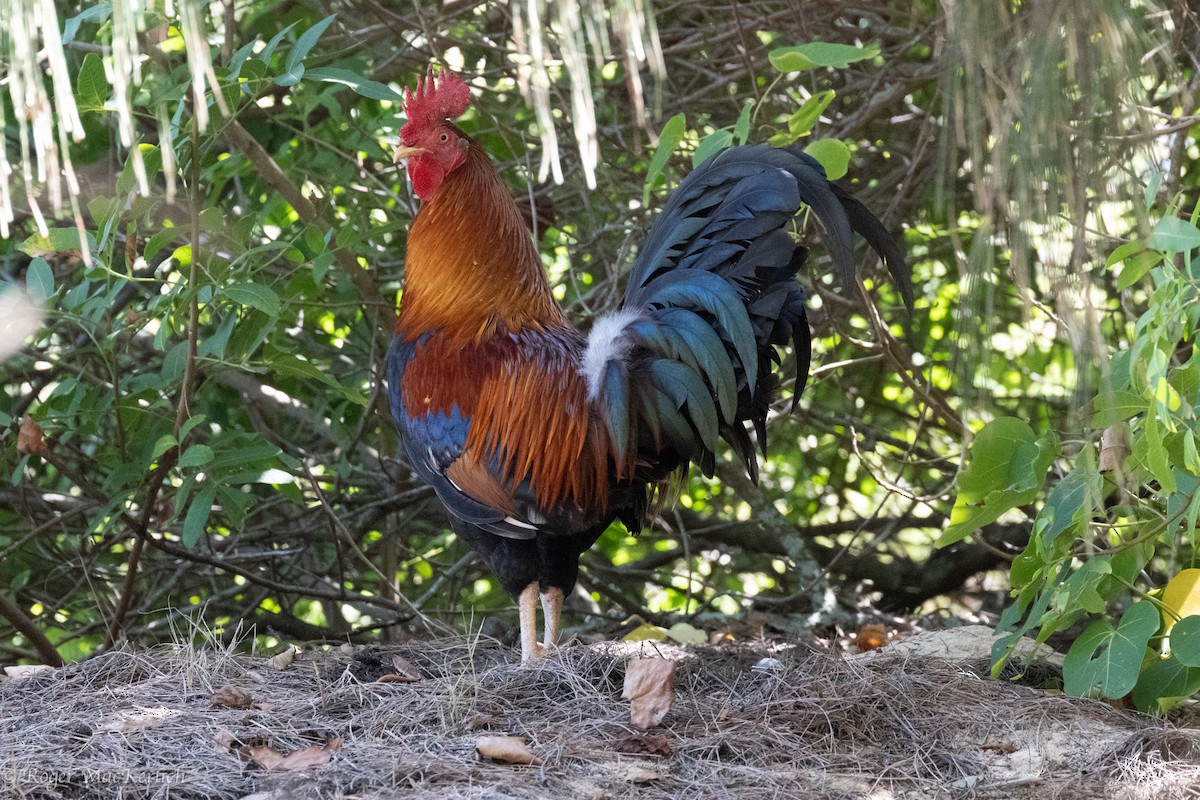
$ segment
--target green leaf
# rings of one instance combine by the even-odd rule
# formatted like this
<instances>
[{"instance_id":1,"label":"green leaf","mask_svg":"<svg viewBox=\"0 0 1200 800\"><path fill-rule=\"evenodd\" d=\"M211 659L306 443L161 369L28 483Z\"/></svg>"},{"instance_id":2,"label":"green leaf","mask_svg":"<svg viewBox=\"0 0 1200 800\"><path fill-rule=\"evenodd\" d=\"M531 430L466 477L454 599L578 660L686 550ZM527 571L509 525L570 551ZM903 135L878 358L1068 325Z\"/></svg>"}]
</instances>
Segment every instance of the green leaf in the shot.
<instances>
[{"instance_id":1,"label":"green leaf","mask_svg":"<svg viewBox=\"0 0 1200 800\"><path fill-rule=\"evenodd\" d=\"M1138 681L1142 663L1149 640L1159 629L1161 620L1159 612L1152 602L1142 600L1135 603L1126 610L1115 630L1107 619L1100 619L1087 628L1073 644L1064 659L1064 689L1069 694L1082 697L1097 695L1113 699L1123 697L1133 690Z\"/></svg>"},{"instance_id":2,"label":"green leaf","mask_svg":"<svg viewBox=\"0 0 1200 800\"><path fill-rule=\"evenodd\" d=\"M1154 546L1152 542L1142 541L1133 543L1123 546L1112 556L1111 563L1112 574L1125 583L1133 583L1137 576L1153 556Z\"/></svg>"},{"instance_id":3,"label":"green leaf","mask_svg":"<svg viewBox=\"0 0 1200 800\"><path fill-rule=\"evenodd\" d=\"M32 573L31 569L23 569L15 574L11 579L7 587L8 592L13 593L18 592L27 585Z\"/></svg>"},{"instance_id":4,"label":"green leaf","mask_svg":"<svg viewBox=\"0 0 1200 800\"><path fill-rule=\"evenodd\" d=\"M1042 534L1047 550L1054 540L1070 526L1087 501L1089 508L1097 503L1102 487L1102 478L1093 465L1087 462L1081 462L1061 481L1054 487L1038 515L1039 519L1048 519L1048 525Z\"/></svg>"},{"instance_id":5,"label":"green leaf","mask_svg":"<svg viewBox=\"0 0 1200 800\"><path fill-rule=\"evenodd\" d=\"M998 677L1003 666L1011 656L1023 636L1042 621L1057 590L1067 572L1066 568L1059 565L1050 565L1043 584L1030 584L1022 589L1015 602L1003 611L996 633L1006 633L992 642L991 654L993 662L992 675Z\"/></svg>"},{"instance_id":6,"label":"green leaf","mask_svg":"<svg viewBox=\"0 0 1200 800\"><path fill-rule=\"evenodd\" d=\"M799 137L808 135L822 114L834 99L836 93L832 90L826 90L808 98L798 110L791 115L788 122L789 130L792 135Z\"/></svg>"},{"instance_id":7,"label":"green leaf","mask_svg":"<svg viewBox=\"0 0 1200 800\"><path fill-rule=\"evenodd\" d=\"M1026 492L1040 488L1044 482L1046 472L1059 452L1059 440L1052 430L1032 442L1020 444L1012 454L1009 466L1009 480L1007 489L1017 492Z\"/></svg>"},{"instance_id":8,"label":"green leaf","mask_svg":"<svg viewBox=\"0 0 1200 800\"><path fill-rule=\"evenodd\" d=\"M398 102L402 102L403 98L400 94L385 84L368 79L348 69L329 67L308 69L305 74L307 79L341 84L347 86L360 95L372 99Z\"/></svg>"},{"instance_id":9,"label":"green leaf","mask_svg":"<svg viewBox=\"0 0 1200 800\"><path fill-rule=\"evenodd\" d=\"M64 228L49 228L45 236L35 233L27 238L19 245L19 249L28 255L36 257L51 254L77 252L81 252L81 241L79 231L75 228L62 227ZM94 251L96 246L95 239L90 232L85 231L86 245L89 251Z\"/></svg>"},{"instance_id":10,"label":"green leaf","mask_svg":"<svg viewBox=\"0 0 1200 800\"><path fill-rule=\"evenodd\" d=\"M55 283L53 271L49 264L44 258L37 257L32 259L26 272L25 278L27 290L34 299L43 302L53 296Z\"/></svg>"},{"instance_id":11,"label":"green leaf","mask_svg":"<svg viewBox=\"0 0 1200 800\"><path fill-rule=\"evenodd\" d=\"M1187 667L1173 657L1155 660L1143 671L1133 692L1133 701L1140 710L1149 713L1162 713L1177 705L1182 699L1192 696L1200 687L1200 668Z\"/></svg>"},{"instance_id":12,"label":"green leaf","mask_svg":"<svg viewBox=\"0 0 1200 800\"><path fill-rule=\"evenodd\" d=\"M114 198L104 197L92 197L87 204L88 211L99 226L107 228L111 220L119 214L123 207L123 203Z\"/></svg>"},{"instance_id":13,"label":"green leaf","mask_svg":"<svg viewBox=\"0 0 1200 800\"><path fill-rule=\"evenodd\" d=\"M202 466L211 462L214 457L214 452L211 447L203 444L194 444L189 447L180 458L177 466L181 468L194 467Z\"/></svg>"},{"instance_id":14,"label":"green leaf","mask_svg":"<svg viewBox=\"0 0 1200 800\"><path fill-rule=\"evenodd\" d=\"M1154 250L1146 250L1140 253L1128 257L1124 260L1124 264L1118 277L1117 284L1118 290L1122 291L1131 287L1162 260L1162 254Z\"/></svg>"},{"instance_id":15,"label":"green leaf","mask_svg":"<svg viewBox=\"0 0 1200 800\"><path fill-rule=\"evenodd\" d=\"M176 439L174 435L170 434L163 434L156 442L151 452L151 458L156 460L176 444Z\"/></svg>"},{"instance_id":16,"label":"green leaf","mask_svg":"<svg viewBox=\"0 0 1200 800\"><path fill-rule=\"evenodd\" d=\"M1140 457L1144 457L1145 465L1160 485L1165 495L1176 492L1177 485L1165 445L1165 434L1162 430L1156 413L1148 413L1142 434L1134 443L1134 454Z\"/></svg>"},{"instance_id":17,"label":"green leaf","mask_svg":"<svg viewBox=\"0 0 1200 800\"><path fill-rule=\"evenodd\" d=\"M280 448L274 445L265 443L257 444L247 444L244 437L240 437L237 441L238 445L232 449L226 450L215 456L208 464L212 472L227 472L253 464L272 465L282 452Z\"/></svg>"},{"instance_id":18,"label":"green leaf","mask_svg":"<svg viewBox=\"0 0 1200 800\"><path fill-rule=\"evenodd\" d=\"M1149 207L1154 205L1154 201L1165 177L1165 173L1157 168L1151 171L1150 179L1145 187L1144 196L1145 205Z\"/></svg>"},{"instance_id":19,"label":"green leaf","mask_svg":"<svg viewBox=\"0 0 1200 800\"><path fill-rule=\"evenodd\" d=\"M265 362L270 369L282 375L316 380L330 387L341 391L346 398L358 404L366 406L366 399L353 387L347 386L313 364L294 355L287 354L266 355Z\"/></svg>"},{"instance_id":20,"label":"green leaf","mask_svg":"<svg viewBox=\"0 0 1200 800\"><path fill-rule=\"evenodd\" d=\"M141 143L138 147L141 154L147 178L151 183L162 170L162 155L160 150L157 146ZM117 181L117 196L124 196L133 189L136 184L136 177L133 154L130 153L120 176Z\"/></svg>"},{"instance_id":21,"label":"green leaf","mask_svg":"<svg viewBox=\"0 0 1200 800\"><path fill-rule=\"evenodd\" d=\"M286 87L296 85L300 81L304 74L306 69L304 63L298 63L291 66L282 74L275 79L275 83L280 86Z\"/></svg>"},{"instance_id":22,"label":"green leaf","mask_svg":"<svg viewBox=\"0 0 1200 800\"><path fill-rule=\"evenodd\" d=\"M968 466L959 477L958 483L960 492L975 495L984 495L989 492L1009 488L1012 457L1022 444L1033 444L1037 438L1031 427L1025 421L1011 417L1000 417L987 423L975 436L970 446Z\"/></svg>"},{"instance_id":23,"label":"green leaf","mask_svg":"<svg viewBox=\"0 0 1200 800\"><path fill-rule=\"evenodd\" d=\"M733 134L725 129L719 129L703 138L693 155L693 168L697 167L712 156L726 149L732 144Z\"/></svg>"},{"instance_id":24,"label":"green leaf","mask_svg":"<svg viewBox=\"0 0 1200 800\"><path fill-rule=\"evenodd\" d=\"M149 261L164 247L176 238L182 236L186 233L179 228L167 227L149 237L146 241L143 250L144 257Z\"/></svg>"},{"instance_id":25,"label":"green leaf","mask_svg":"<svg viewBox=\"0 0 1200 800\"><path fill-rule=\"evenodd\" d=\"M1183 664L1189 667L1200 667L1200 616L1192 615L1181 619L1171 628L1170 639L1171 654Z\"/></svg>"},{"instance_id":26,"label":"green leaf","mask_svg":"<svg viewBox=\"0 0 1200 800\"><path fill-rule=\"evenodd\" d=\"M278 316L281 309L280 300L274 291L268 287L257 283L248 282L228 286L224 290L225 295L240 305L252 307L262 311L272 316Z\"/></svg>"},{"instance_id":27,"label":"green leaf","mask_svg":"<svg viewBox=\"0 0 1200 800\"><path fill-rule=\"evenodd\" d=\"M851 155L849 147L842 141L835 139L823 139L812 142L803 151L820 162L826 173L829 180L836 180L844 176L847 172Z\"/></svg>"},{"instance_id":28,"label":"green leaf","mask_svg":"<svg viewBox=\"0 0 1200 800\"><path fill-rule=\"evenodd\" d=\"M1090 558L1066 580L1065 585L1069 597L1061 606L1069 611L1079 610L1094 614L1104 614L1107 610L1107 602L1097 589L1100 584L1107 576L1112 574L1111 561L1108 556L1101 555Z\"/></svg>"},{"instance_id":29,"label":"green leaf","mask_svg":"<svg viewBox=\"0 0 1200 800\"><path fill-rule=\"evenodd\" d=\"M172 253L172 259L175 260L180 267L186 267L190 266L192 259L192 248L190 244L185 244L175 248Z\"/></svg>"},{"instance_id":30,"label":"green leaf","mask_svg":"<svg viewBox=\"0 0 1200 800\"><path fill-rule=\"evenodd\" d=\"M1095 412L1092 419L1092 427L1102 429L1129 419L1147 410L1148 403L1140 396L1128 391L1114 391L1101 393L1094 401Z\"/></svg>"},{"instance_id":31,"label":"green leaf","mask_svg":"<svg viewBox=\"0 0 1200 800\"><path fill-rule=\"evenodd\" d=\"M1122 262L1131 256L1138 253L1144 252L1148 246L1144 241L1138 240L1134 240L1124 243L1113 250L1106 260L1106 267L1110 267Z\"/></svg>"},{"instance_id":32,"label":"green leaf","mask_svg":"<svg viewBox=\"0 0 1200 800\"><path fill-rule=\"evenodd\" d=\"M988 423L976 435L969 452L969 465L958 478L959 492L951 512L950 523L938 539L937 546L941 547L960 541L981 527L994 521L1008 510L1030 502L1035 498L1044 480L1046 473L1060 449L1057 437L1051 431L1039 438L1024 420L1002 417Z\"/></svg>"},{"instance_id":33,"label":"green leaf","mask_svg":"<svg viewBox=\"0 0 1200 800\"><path fill-rule=\"evenodd\" d=\"M1193 249L1200 248L1200 228L1190 222L1177 217L1170 216L1160 219L1156 224L1148 240L1149 247L1165 252L1181 252Z\"/></svg>"},{"instance_id":34,"label":"green leaf","mask_svg":"<svg viewBox=\"0 0 1200 800\"><path fill-rule=\"evenodd\" d=\"M76 102L79 108L84 111L102 111L110 93L110 89L102 60L96 53L86 53L77 77L76 88Z\"/></svg>"},{"instance_id":35,"label":"green leaf","mask_svg":"<svg viewBox=\"0 0 1200 800\"><path fill-rule=\"evenodd\" d=\"M999 496L990 504L973 505L961 504L957 501L952 509L949 523L937 540L936 547L941 548L961 541L984 526L996 521L1002 514L1019 504L1015 502L998 502Z\"/></svg>"},{"instance_id":36,"label":"green leaf","mask_svg":"<svg viewBox=\"0 0 1200 800\"><path fill-rule=\"evenodd\" d=\"M1197 446L1195 432L1189 429L1184 432L1183 439L1184 465L1189 472L1196 476L1200 476L1200 450Z\"/></svg>"},{"instance_id":37,"label":"green leaf","mask_svg":"<svg viewBox=\"0 0 1200 800\"><path fill-rule=\"evenodd\" d=\"M879 45L875 42L865 48L834 43L822 42L812 42L807 44L774 49L768 53L769 62L781 73L803 71L821 67L845 68L850 64L863 60L873 58L879 54Z\"/></svg>"},{"instance_id":38,"label":"green leaf","mask_svg":"<svg viewBox=\"0 0 1200 800\"><path fill-rule=\"evenodd\" d=\"M272 55L277 46L288 32L299 23L293 22L279 32L269 40L267 44L257 57L266 64L269 64Z\"/></svg>"},{"instance_id":39,"label":"green leaf","mask_svg":"<svg viewBox=\"0 0 1200 800\"><path fill-rule=\"evenodd\" d=\"M216 494L217 486L210 481L204 484L197 494L193 497L186 515L182 532L182 540L185 547L190 550L194 547L204 533Z\"/></svg>"},{"instance_id":40,"label":"green leaf","mask_svg":"<svg viewBox=\"0 0 1200 800\"><path fill-rule=\"evenodd\" d=\"M643 205L649 204L651 190L655 182L662 174L668 160L684 136L686 125L686 116L680 112L668 120L664 126L659 136L659 144L649 164L645 181L643 195Z\"/></svg>"},{"instance_id":41,"label":"green leaf","mask_svg":"<svg viewBox=\"0 0 1200 800\"><path fill-rule=\"evenodd\" d=\"M748 100L744 103L734 128L734 138L737 145L745 145L749 137L752 113L754 106L754 101Z\"/></svg>"},{"instance_id":42,"label":"green leaf","mask_svg":"<svg viewBox=\"0 0 1200 800\"><path fill-rule=\"evenodd\" d=\"M305 71L303 60L315 45L321 36L334 20L336 14L328 16L315 24L298 37L285 62L284 73L275 79L275 84L282 86L289 86L297 84Z\"/></svg>"},{"instance_id":43,"label":"green leaf","mask_svg":"<svg viewBox=\"0 0 1200 800\"><path fill-rule=\"evenodd\" d=\"M111 13L111 3L97 3L65 21L61 39L63 46L71 43L74 39L82 22L95 19L98 23L104 21Z\"/></svg>"},{"instance_id":44,"label":"green leaf","mask_svg":"<svg viewBox=\"0 0 1200 800\"><path fill-rule=\"evenodd\" d=\"M258 40L256 36L255 38L238 49L233 54L228 65L228 71L225 79L231 82L235 81L239 78L243 66L253 53L254 47Z\"/></svg>"},{"instance_id":45,"label":"green leaf","mask_svg":"<svg viewBox=\"0 0 1200 800\"><path fill-rule=\"evenodd\" d=\"M188 434L198 425L204 422L206 418L204 414L197 414L184 422L179 431L179 437L180 441L185 440Z\"/></svg>"}]
</instances>

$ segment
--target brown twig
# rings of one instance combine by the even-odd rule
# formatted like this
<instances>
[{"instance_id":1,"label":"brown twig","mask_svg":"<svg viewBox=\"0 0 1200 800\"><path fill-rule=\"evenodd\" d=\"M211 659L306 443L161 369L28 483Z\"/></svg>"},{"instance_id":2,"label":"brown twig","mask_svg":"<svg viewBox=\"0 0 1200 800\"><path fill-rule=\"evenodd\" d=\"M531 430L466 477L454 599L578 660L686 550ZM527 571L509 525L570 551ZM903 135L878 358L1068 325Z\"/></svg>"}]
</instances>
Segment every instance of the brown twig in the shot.
<instances>
[{"instance_id":1,"label":"brown twig","mask_svg":"<svg viewBox=\"0 0 1200 800\"><path fill-rule=\"evenodd\" d=\"M134 528L134 540L128 554L122 587L107 631L104 649L109 649L114 645L124 628L124 620L132 604L149 521L167 473L178 459L182 443L177 441L182 427L189 416L190 401L196 379L199 326L199 309L198 286L201 252L199 211L202 199L199 190L200 162L199 131L194 123L191 128L190 199L190 260L188 282L190 300L186 359L173 428L176 444L162 456L148 488L146 501Z\"/></svg>"},{"instance_id":2,"label":"brown twig","mask_svg":"<svg viewBox=\"0 0 1200 800\"><path fill-rule=\"evenodd\" d=\"M0 592L0 614L11 623L18 632L27 637L45 664L57 667L62 666L64 662L54 645L37 626L32 619L27 616L24 611Z\"/></svg>"}]
</instances>

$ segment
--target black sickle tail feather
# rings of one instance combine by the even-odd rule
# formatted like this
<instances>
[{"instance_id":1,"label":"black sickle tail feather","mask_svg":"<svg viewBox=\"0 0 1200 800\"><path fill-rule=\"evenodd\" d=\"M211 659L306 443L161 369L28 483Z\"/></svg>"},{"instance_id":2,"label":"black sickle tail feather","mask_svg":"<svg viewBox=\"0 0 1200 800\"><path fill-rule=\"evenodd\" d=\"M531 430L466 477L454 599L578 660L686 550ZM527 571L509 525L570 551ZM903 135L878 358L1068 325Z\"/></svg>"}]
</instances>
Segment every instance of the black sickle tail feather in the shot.
<instances>
[{"instance_id":1,"label":"black sickle tail feather","mask_svg":"<svg viewBox=\"0 0 1200 800\"><path fill-rule=\"evenodd\" d=\"M906 263L904 255L898 244L879 219L861 202L835 184L830 184L833 192L842 204L853 230L860 234L874 251L880 255L910 315L914 312L914 296L911 278L911 270Z\"/></svg>"},{"instance_id":2,"label":"black sickle tail feather","mask_svg":"<svg viewBox=\"0 0 1200 800\"><path fill-rule=\"evenodd\" d=\"M745 423L751 423L765 452L767 413L777 387L774 367L781 362L777 347L792 342L797 361L796 398L805 386L811 357L805 295L795 276L807 254L790 233L792 221L803 206L810 207L824 229L831 256L843 285L854 285L853 233L858 231L883 258L909 308L912 304L911 278L901 251L878 219L858 201L828 181L818 162L799 151L757 145L729 149L704 162L679 185L652 227L632 272L621 310L597 323L590 335L585 363L595 408L605 418L619 465L651 465L651 472L696 462L707 476L714 471L718 434L731 445L752 477L757 477L757 458Z\"/></svg>"}]
</instances>

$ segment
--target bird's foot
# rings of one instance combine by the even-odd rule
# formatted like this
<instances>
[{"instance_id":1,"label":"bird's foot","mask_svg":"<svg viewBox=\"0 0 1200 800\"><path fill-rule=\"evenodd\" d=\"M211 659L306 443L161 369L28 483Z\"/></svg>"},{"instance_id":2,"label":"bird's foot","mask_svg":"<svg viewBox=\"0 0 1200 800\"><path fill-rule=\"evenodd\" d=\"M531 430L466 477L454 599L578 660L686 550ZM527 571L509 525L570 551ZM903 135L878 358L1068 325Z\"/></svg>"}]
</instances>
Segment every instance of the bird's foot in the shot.
<instances>
[{"instance_id":1,"label":"bird's foot","mask_svg":"<svg viewBox=\"0 0 1200 800\"><path fill-rule=\"evenodd\" d=\"M545 592L541 592L538 583L532 583L521 592L518 599L521 631L522 661L527 662L543 657L556 650L563 596L562 590L555 587L548 588ZM543 608L545 632L543 641L539 642L536 633L536 605L539 599Z\"/></svg>"},{"instance_id":2,"label":"bird's foot","mask_svg":"<svg viewBox=\"0 0 1200 800\"><path fill-rule=\"evenodd\" d=\"M528 662L540 659L549 655L558 649L557 644L548 644L535 641L527 651L523 645L522 662Z\"/></svg>"}]
</instances>

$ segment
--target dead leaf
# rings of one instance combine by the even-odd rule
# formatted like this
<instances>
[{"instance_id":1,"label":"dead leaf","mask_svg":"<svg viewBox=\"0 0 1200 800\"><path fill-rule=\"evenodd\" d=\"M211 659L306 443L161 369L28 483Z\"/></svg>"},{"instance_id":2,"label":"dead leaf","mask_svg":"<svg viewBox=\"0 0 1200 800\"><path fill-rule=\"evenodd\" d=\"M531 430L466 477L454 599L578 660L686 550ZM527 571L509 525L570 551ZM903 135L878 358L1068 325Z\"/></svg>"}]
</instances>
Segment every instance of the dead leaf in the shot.
<instances>
[{"instance_id":1,"label":"dead leaf","mask_svg":"<svg viewBox=\"0 0 1200 800\"><path fill-rule=\"evenodd\" d=\"M860 627L854 638L856 649L861 653L880 649L888 643L887 629L881 624L867 624Z\"/></svg>"},{"instance_id":2,"label":"dead leaf","mask_svg":"<svg viewBox=\"0 0 1200 800\"><path fill-rule=\"evenodd\" d=\"M537 766L541 764L540 759L530 751L523 737L513 736L482 736L477 740L476 749L479 756L489 758L497 762Z\"/></svg>"},{"instance_id":3,"label":"dead leaf","mask_svg":"<svg viewBox=\"0 0 1200 800\"><path fill-rule=\"evenodd\" d=\"M666 633L669 638L681 644L695 644L702 645L708 643L708 636L704 631L684 622L680 622L671 626Z\"/></svg>"},{"instance_id":4,"label":"dead leaf","mask_svg":"<svg viewBox=\"0 0 1200 800\"><path fill-rule=\"evenodd\" d=\"M100 731L107 732L130 733L156 728L168 720L179 715L180 711L164 708L139 708L133 709L126 709L107 716L96 729Z\"/></svg>"},{"instance_id":5,"label":"dead leaf","mask_svg":"<svg viewBox=\"0 0 1200 800\"><path fill-rule=\"evenodd\" d=\"M1102 433L1099 466L1100 471L1120 471L1131 453L1128 423L1120 422L1106 428Z\"/></svg>"},{"instance_id":6,"label":"dead leaf","mask_svg":"<svg viewBox=\"0 0 1200 800\"><path fill-rule=\"evenodd\" d=\"M629 780L636 784L644 784L663 779L666 775L650 770L639 769L633 772L629 775Z\"/></svg>"},{"instance_id":7,"label":"dead leaf","mask_svg":"<svg viewBox=\"0 0 1200 800\"><path fill-rule=\"evenodd\" d=\"M623 641L666 641L669 636L668 631L661 627L644 622L622 637Z\"/></svg>"},{"instance_id":8,"label":"dead leaf","mask_svg":"<svg viewBox=\"0 0 1200 800\"><path fill-rule=\"evenodd\" d=\"M247 746L240 748L240 752L245 759L251 760L263 767L269 770L281 763L283 759L283 755L273 748L268 745L256 745L254 746Z\"/></svg>"},{"instance_id":9,"label":"dead leaf","mask_svg":"<svg viewBox=\"0 0 1200 800\"><path fill-rule=\"evenodd\" d=\"M269 745L260 745L243 748L245 755L264 768L271 771L298 771L327 764L330 760L333 753L340 749L343 741L342 737L335 737L319 747L315 745L293 751L285 756Z\"/></svg>"},{"instance_id":10,"label":"dead leaf","mask_svg":"<svg viewBox=\"0 0 1200 800\"><path fill-rule=\"evenodd\" d=\"M468 730L477 730L481 728L490 728L496 721L492 714L480 713L475 715L468 721L467 726Z\"/></svg>"},{"instance_id":11,"label":"dead leaf","mask_svg":"<svg viewBox=\"0 0 1200 800\"><path fill-rule=\"evenodd\" d=\"M40 664L42 665L16 665L4 667L4 672L7 677L12 680L27 678L42 673L52 671L54 668L48 665Z\"/></svg>"},{"instance_id":12,"label":"dead leaf","mask_svg":"<svg viewBox=\"0 0 1200 800\"><path fill-rule=\"evenodd\" d=\"M658 658L634 658L628 662L624 685L623 698L631 701L631 720L633 725L645 729L658 725L670 710L673 697L675 662L670 660Z\"/></svg>"},{"instance_id":13,"label":"dead leaf","mask_svg":"<svg viewBox=\"0 0 1200 800\"><path fill-rule=\"evenodd\" d=\"M760 673L770 673L782 669L783 665L781 661L773 657L768 656L762 658L751 667L752 671Z\"/></svg>"},{"instance_id":14,"label":"dead leaf","mask_svg":"<svg viewBox=\"0 0 1200 800\"><path fill-rule=\"evenodd\" d=\"M253 699L249 692L230 685L226 685L211 695L210 699L214 706L239 709L250 708L253 704Z\"/></svg>"},{"instance_id":15,"label":"dead leaf","mask_svg":"<svg viewBox=\"0 0 1200 800\"><path fill-rule=\"evenodd\" d=\"M267 660L268 665L276 670L283 670L288 668L301 650L292 644L288 649Z\"/></svg>"},{"instance_id":16,"label":"dead leaf","mask_svg":"<svg viewBox=\"0 0 1200 800\"><path fill-rule=\"evenodd\" d=\"M138 236L135 229L131 229L127 231L127 236L124 253L127 270L131 273L134 271L138 256Z\"/></svg>"},{"instance_id":17,"label":"dead leaf","mask_svg":"<svg viewBox=\"0 0 1200 800\"><path fill-rule=\"evenodd\" d=\"M44 432L35 420L27 414L23 419L17 438L17 449L19 453L36 455L41 458L46 458L49 454L49 450L45 440Z\"/></svg>"},{"instance_id":18,"label":"dead leaf","mask_svg":"<svg viewBox=\"0 0 1200 800\"><path fill-rule=\"evenodd\" d=\"M423 680L421 673L409 662L399 655L394 655L392 661L396 672L391 674L387 674L380 676L377 680L378 682L389 683L393 682L400 683L411 683Z\"/></svg>"},{"instance_id":19,"label":"dead leaf","mask_svg":"<svg viewBox=\"0 0 1200 800\"><path fill-rule=\"evenodd\" d=\"M671 756L672 750L665 734L660 732L652 733L641 731L632 731L626 730L614 742L614 750L621 753L667 757Z\"/></svg>"}]
</instances>

